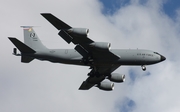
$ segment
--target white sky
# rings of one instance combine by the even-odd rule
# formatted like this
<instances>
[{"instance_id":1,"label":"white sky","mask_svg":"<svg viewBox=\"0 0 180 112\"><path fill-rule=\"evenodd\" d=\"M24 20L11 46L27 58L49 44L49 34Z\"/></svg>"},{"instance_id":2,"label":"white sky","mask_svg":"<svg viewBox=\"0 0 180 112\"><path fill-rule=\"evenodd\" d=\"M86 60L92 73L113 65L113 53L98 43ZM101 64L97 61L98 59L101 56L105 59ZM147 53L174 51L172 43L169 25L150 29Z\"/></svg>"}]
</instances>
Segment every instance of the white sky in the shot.
<instances>
[{"instance_id":1,"label":"white sky","mask_svg":"<svg viewBox=\"0 0 180 112\"><path fill-rule=\"evenodd\" d=\"M10 1L12 0L1 1L0 8L0 32L1 39L0 44L1 57L0 60L0 112L50 112L48 111L56 112L65 111L72 112L76 111L97 112L114 112L125 111L124 108L129 112L179 112L180 108L180 102L179 97L180 91L179 87L180 83L180 78L179 59L180 55L179 51L180 45L179 38L180 30L180 11L177 10L177 18L173 20L163 13L161 9L162 1L150 0L144 5L140 5L138 0L132 0L131 4L120 9L113 16L104 16L101 12L102 8L102 4L95 0L47 0L42 2L34 0L26 1L22 0ZM13 44L6 38L9 36L13 36L23 41L23 33L20 26L25 25L30 25L41 26L35 28L36 32L44 44L50 48L74 48L74 45L69 45L57 35L58 31L39 14L44 12L50 12L70 25L76 27L90 28L90 33L89 37L95 41L102 41L112 43L112 48L125 48L129 49L138 48L153 50L158 52L166 56L167 60L161 63L151 66L147 66L147 71L143 72L140 67L121 67L115 71L122 74L126 74L126 82L121 84L115 84L115 90L111 92L106 92L102 91L97 88L93 88L88 91L79 91L78 89L82 82L87 78L87 74L89 71L88 67L84 67L69 65L57 64L35 60L28 64L20 63L20 57L16 57L12 55ZM134 105L126 105L127 99L133 100ZM131 79L130 75L136 75L134 80ZM150 73L150 75L145 74Z\"/></svg>"}]
</instances>

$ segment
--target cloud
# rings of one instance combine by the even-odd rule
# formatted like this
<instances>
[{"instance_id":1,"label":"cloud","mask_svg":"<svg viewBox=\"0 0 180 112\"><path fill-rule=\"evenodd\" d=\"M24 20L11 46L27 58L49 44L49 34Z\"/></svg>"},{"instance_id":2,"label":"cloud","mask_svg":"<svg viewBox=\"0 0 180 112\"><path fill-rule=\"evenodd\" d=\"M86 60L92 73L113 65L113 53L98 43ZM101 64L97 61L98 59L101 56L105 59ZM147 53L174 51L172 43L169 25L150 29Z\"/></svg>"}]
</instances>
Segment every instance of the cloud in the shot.
<instances>
[{"instance_id":1,"label":"cloud","mask_svg":"<svg viewBox=\"0 0 180 112\"><path fill-rule=\"evenodd\" d=\"M133 111L136 107L136 105L134 101L126 97L124 99L117 103L117 108L121 107L120 108L120 112L133 112Z\"/></svg>"},{"instance_id":2,"label":"cloud","mask_svg":"<svg viewBox=\"0 0 180 112\"><path fill-rule=\"evenodd\" d=\"M132 0L130 4L120 8L119 10L112 15L103 15L101 12L103 8L102 4L95 0L88 1L82 0L75 1L71 0L66 0L44 1L42 2L33 0L29 1L18 0L14 1L8 1L8 0L1 3L0 8L0 12L3 16L1 18L1 34L0 51L1 49L0 68L0 111L13 112L25 111L27 112L52 111L56 112L63 111L101 111L105 112L120 111L125 111L129 107L134 106L129 111L138 112L155 112L159 111L170 112L170 111L177 112L179 108L180 101L177 100L179 96L180 92L178 88L180 76L179 75L179 57L178 48L180 47L179 40L179 17L178 12L175 20L167 16L161 9L163 1L148 0L143 4L137 0ZM116 72L126 74L126 82L121 84L115 84L115 90L111 92L105 92L95 88L88 91L79 91L78 89L83 80L87 79L88 68L86 67L58 64L47 62L34 61L28 64L24 64L20 62L20 57L11 56L13 45L7 38L9 36L14 36L23 41L22 29L18 26L29 25L42 26L35 29L43 43L50 48L74 48L74 45L65 43L57 34L59 32L39 14L43 12L50 12L67 23L72 26L90 28L90 38L96 41L106 41L112 43L112 48L140 48L153 50L165 55L167 59L165 62L151 66L147 66L147 71L143 72L140 67L120 67Z\"/></svg>"},{"instance_id":3,"label":"cloud","mask_svg":"<svg viewBox=\"0 0 180 112\"><path fill-rule=\"evenodd\" d=\"M179 80L179 67L178 69L179 63L179 53L177 53L177 48L179 48L179 26L177 21L173 21L173 18L169 18L165 13L161 11L161 3L149 0L146 4L143 5L136 2L132 2L132 4L123 8L119 9L113 16L108 16L109 19L119 31L122 36L118 37L118 32L116 37L122 42L126 44L125 47L131 47L135 48L135 47L148 49L155 50L161 53L167 57L167 59L165 62L152 66L147 67L148 71L145 72L152 74L150 75L144 76L142 72L136 68L131 69L131 70L130 75L126 78L127 84L124 91L126 97L133 100L136 104L136 108L132 112L140 112L144 111L148 112L157 111L164 111L166 112L173 111L177 112L179 109L179 101L175 98L178 98L179 91L177 87ZM133 81L133 84L129 83L129 81ZM121 105L119 110L123 110L122 109ZM157 6L153 7L155 3ZM178 20L179 15L177 15ZM133 72L135 74L131 74ZM133 75L137 75L133 77Z\"/></svg>"}]
</instances>

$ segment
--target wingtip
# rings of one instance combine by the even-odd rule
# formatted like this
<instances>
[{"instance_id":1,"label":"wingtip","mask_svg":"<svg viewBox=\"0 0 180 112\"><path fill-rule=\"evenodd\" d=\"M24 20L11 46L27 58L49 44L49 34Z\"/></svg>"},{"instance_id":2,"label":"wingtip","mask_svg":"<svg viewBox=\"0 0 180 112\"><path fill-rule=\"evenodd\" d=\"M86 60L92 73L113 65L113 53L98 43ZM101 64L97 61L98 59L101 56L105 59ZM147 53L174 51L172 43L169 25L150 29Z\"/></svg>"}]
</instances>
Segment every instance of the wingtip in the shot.
<instances>
[{"instance_id":1,"label":"wingtip","mask_svg":"<svg viewBox=\"0 0 180 112\"><path fill-rule=\"evenodd\" d=\"M64 29L68 29L73 28L61 20L57 18L57 17L50 13L41 13L42 16L48 21L56 28L59 30Z\"/></svg>"},{"instance_id":2,"label":"wingtip","mask_svg":"<svg viewBox=\"0 0 180 112\"><path fill-rule=\"evenodd\" d=\"M12 42L18 39L14 37L8 37L8 39Z\"/></svg>"},{"instance_id":3,"label":"wingtip","mask_svg":"<svg viewBox=\"0 0 180 112\"><path fill-rule=\"evenodd\" d=\"M42 16L47 15L53 15L50 13L40 13Z\"/></svg>"},{"instance_id":4,"label":"wingtip","mask_svg":"<svg viewBox=\"0 0 180 112\"><path fill-rule=\"evenodd\" d=\"M16 38L14 37L8 37L8 39L11 39L9 40Z\"/></svg>"}]
</instances>

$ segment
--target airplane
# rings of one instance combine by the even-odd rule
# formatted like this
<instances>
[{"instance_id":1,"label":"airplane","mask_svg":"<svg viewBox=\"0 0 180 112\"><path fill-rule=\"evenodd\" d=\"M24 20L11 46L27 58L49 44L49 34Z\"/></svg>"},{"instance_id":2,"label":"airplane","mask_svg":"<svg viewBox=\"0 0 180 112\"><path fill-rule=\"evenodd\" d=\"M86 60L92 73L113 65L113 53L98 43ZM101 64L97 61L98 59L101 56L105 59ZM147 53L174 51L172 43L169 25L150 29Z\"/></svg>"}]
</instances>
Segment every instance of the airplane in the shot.
<instances>
[{"instance_id":1,"label":"airplane","mask_svg":"<svg viewBox=\"0 0 180 112\"><path fill-rule=\"evenodd\" d=\"M49 61L55 63L59 63L76 65L85 66L89 66L91 70L88 74L88 78L84 81L79 88L79 90L88 90L93 87L97 87L102 90L108 91L112 91L114 88L114 83L120 83L125 81L125 74L113 73L117 68L121 66L141 66L143 71L146 71L146 65L156 64L167 59L164 56L156 52L150 50L136 49L111 49L111 44L107 42L96 42L89 38L88 39L89 29L85 28L73 28L50 13L41 13L41 15L55 27L59 31L58 35L64 39L69 45L71 42L75 45L75 49L49 49L44 46L33 29L33 26L22 26L24 33L24 43L13 37L8 37L12 43L17 47L13 49L13 54L16 56L21 56L21 62L28 63L35 59L43 61ZM17 53L17 48L20 52L22 53Z\"/></svg>"}]
</instances>

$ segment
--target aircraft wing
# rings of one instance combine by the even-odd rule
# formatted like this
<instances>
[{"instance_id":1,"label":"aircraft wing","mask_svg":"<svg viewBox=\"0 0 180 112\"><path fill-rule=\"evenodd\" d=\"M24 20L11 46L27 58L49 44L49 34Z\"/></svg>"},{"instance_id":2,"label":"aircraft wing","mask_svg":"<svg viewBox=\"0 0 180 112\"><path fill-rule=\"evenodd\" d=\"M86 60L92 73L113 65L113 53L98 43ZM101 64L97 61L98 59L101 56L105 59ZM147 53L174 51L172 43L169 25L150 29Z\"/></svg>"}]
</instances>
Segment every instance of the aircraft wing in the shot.
<instances>
[{"instance_id":1,"label":"aircraft wing","mask_svg":"<svg viewBox=\"0 0 180 112\"><path fill-rule=\"evenodd\" d=\"M116 60L120 58L120 57L116 55L109 51L100 51L93 48L93 44L97 44L98 43L94 43L94 41L88 38L87 35L82 34L82 35L71 34L71 32L73 32L75 30L79 33L81 34L84 30L85 31L88 33L89 30L87 29L78 28L74 29L72 27L65 23L64 22L53 15L49 13L42 13L41 15L50 22L53 26L59 30L60 30L59 34L68 44L72 42L73 43L77 46L74 49L78 52L86 59L90 57L93 57L93 61L98 60L103 58L101 57L106 57L106 59ZM104 43L99 43L102 44Z\"/></svg>"},{"instance_id":2,"label":"aircraft wing","mask_svg":"<svg viewBox=\"0 0 180 112\"><path fill-rule=\"evenodd\" d=\"M74 44L78 44L82 43L80 44L84 43L85 44L94 42L91 40L92 39L82 37L78 37L78 38L74 36L73 38L67 31L67 30L72 28L72 27L65 23L64 22L53 15L49 13L42 13L41 15L51 23L56 29L61 30L59 33L59 34L63 39L68 40L68 37L71 41L67 43L73 42Z\"/></svg>"},{"instance_id":3,"label":"aircraft wing","mask_svg":"<svg viewBox=\"0 0 180 112\"><path fill-rule=\"evenodd\" d=\"M117 69L120 65L112 65L108 66L100 66L96 69L99 69L97 71L102 75L98 77L92 77L90 76L84 81L83 82L79 88L79 90L89 90L91 87L96 86L105 79L106 79L108 73L109 74L113 72L113 71ZM90 73L95 71L92 71L94 70L93 68L92 70Z\"/></svg>"},{"instance_id":4,"label":"aircraft wing","mask_svg":"<svg viewBox=\"0 0 180 112\"><path fill-rule=\"evenodd\" d=\"M113 71L119 67L119 65L107 64L109 60L109 62L116 62L120 57L114 54L108 49L104 50L104 49L108 44L101 42L94 42L93 40L89 39L87 33L88 35L89 30L84 28L73 28L69 25L65 23L64 22L53 15L49 13L42 13L41 15L51 23L56 29L60 30L60 32L58 33L68 44L72 42L72 43L76 45L76 46L74 49L83 56L83 59L88 60L87 63L87 65L91 66L92 71L88 74L89 76L82 84L79 89L82 90L87 90L103 81L107 76L108 75L110 75ZM99 77L94 76L94 77L91 75L96 75Z\"/></svg>"}]
</instances>

